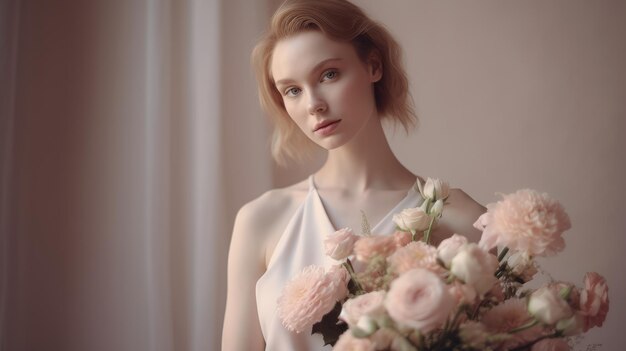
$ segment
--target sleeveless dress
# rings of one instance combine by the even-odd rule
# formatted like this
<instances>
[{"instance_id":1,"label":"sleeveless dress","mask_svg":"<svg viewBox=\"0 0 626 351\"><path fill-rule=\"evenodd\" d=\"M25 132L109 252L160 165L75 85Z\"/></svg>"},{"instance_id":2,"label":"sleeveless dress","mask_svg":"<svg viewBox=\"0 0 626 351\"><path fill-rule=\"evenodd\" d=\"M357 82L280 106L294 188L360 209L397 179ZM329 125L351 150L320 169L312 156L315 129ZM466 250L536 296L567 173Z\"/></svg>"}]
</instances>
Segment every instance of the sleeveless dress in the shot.
<instances>
[{"instance_id":1,"label":"sleeveless dress","mask_svg":"<svg viewBox=\"0 0 626 351\"><path fill-rule=\"evenodd\" d=\"M266 271L259 279L256 284L256 297L257 309L261 328L266 344L266 351L311 351L332 350L331 346L323 346L323 340L320 334L311 335L311 329L299 333L291 332L284 328L277 314L277 300L286 284L305 267L309 265L315 265L327 268L340 263L325 255L323 241L325 236L336 231L328 217L313 181L313 175L309 175L308 179L309 191L303 202L297 209L280 238L271 257ZM393 214L397 213L406 208L419 206L424 201L414 185L407 191L407 195L377 224L371 228L372 234L392 234L396 227L392 220Z\"/></svg>"}]
</instances>

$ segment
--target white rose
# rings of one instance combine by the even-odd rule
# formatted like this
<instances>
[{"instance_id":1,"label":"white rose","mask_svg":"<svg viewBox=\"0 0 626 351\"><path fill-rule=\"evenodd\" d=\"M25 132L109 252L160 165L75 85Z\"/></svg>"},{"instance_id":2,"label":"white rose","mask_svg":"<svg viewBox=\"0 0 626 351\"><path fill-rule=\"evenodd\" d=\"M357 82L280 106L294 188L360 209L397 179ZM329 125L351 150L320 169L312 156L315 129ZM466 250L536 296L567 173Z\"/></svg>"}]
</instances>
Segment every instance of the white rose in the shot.
<instances>
[{"instance_id":1,"label":"white rose","mask_svg":"<svg viewBox=\"0 0 626 351\"><path fill-rule=\"evenodd\" d=\"M528 312L544 324L552 325L561 320L570 317L573 313L567 301L560 296L559 292L556 291L547 287L542 287L531 294L528 305Z\"/></svg>"},{"instance_id":2,"label":"white rose","mask_svg":"<svg viewBox=\"0 0 626 351\"><path fill-rule=\"evenodd\" d=\"M442 241L437 248L438 257L443 261L446 267L450 267L452 260L457 254L462 247L468 243L467 237L457 234L453 234L452 236Z\"/></svg>"},{"instance_id":3,"label":"white rose","mask_svg":"<svg viewBox=\"0 0 626 351\"><path fill-rule=\"evenodd\" d=\"M444 201L440 199L438 199L433 205L431 208L430 213L433 216L439 216L442 214L444 205Z\"/></svg>"},{"instance_id":4,"label":"white rose","mask_svg":"<svg viewBox=\"0 0 626 351\"><path fill-rule=\"evenodd\" d=\"M498 266L498 262L496 257L488 252L481 249L474 242L463 246L452 260L450 269L452 274L474 288L481 297L494 286L497 280L494 274Z\"/></svg>"},{"instance_id":5,"label":"white rose","mask_svg":"<svg viewBox=\"0 0 626 351\"><path fill-rule=\"evenodd\" d=\"M423 231L427 229L430 223L431 218L422 208L419 207L415 208L410 208L404 209L401 213L393 215L393 220L396 225L401 229L407 231Z\"/></svg>"},{"instance_id":6,"label":"white rose","mask_svg":"<svg viewBox=\"0 0 626 351\"><path fill-rule=\"evenodd\" d=\"M583 328L585 323L583 315L579 312L580 313L575 313L569 318L558 321L556 325L556 330L560 331L564 336L571 336L579 334L583 332Z\"/></svg>"},{"instance_id":7,"label":"white rose","mask_svg":"<svg viewBox=\"0 0 626 351\"><path fill-rule=\"evenodd\" d=\"M449 187L448 183L439 179L433 178L427 178L427 179L423 187L422 187L420 182L418 182L421 194L425 198L431 199L435 201L439 199L445 200L449 194Z\"/></svg>"},{"instance_id":8,"label":"white rose","mask_svg":"<svg viewBox=\"0 0 626 351\"><path fill-rule=\"evenodd\" d=\"M360 336L364 337L369 336L375 332L378 328L377 324L374 319L371 318L367 316L363 316L359 319L355 329L359 330L361 335Z\"/></svg>"}]
</instances>

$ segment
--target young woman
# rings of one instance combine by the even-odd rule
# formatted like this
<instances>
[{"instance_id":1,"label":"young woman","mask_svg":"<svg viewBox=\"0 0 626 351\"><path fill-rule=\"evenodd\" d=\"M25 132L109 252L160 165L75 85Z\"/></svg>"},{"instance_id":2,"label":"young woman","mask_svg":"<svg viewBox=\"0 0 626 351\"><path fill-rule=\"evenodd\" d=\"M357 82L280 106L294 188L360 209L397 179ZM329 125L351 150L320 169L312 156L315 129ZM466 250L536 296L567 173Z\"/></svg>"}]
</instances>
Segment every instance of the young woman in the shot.
<instances>
[{"instance_id":1,"label":"young woman","mask_svg":"<svg viewBox=\"0 0 626 351\"><path fill-rule=\"evenodd\" d=\"M399 46L386 30L366 16L358 7L344 0L287 0L276 12L266 35L253 52L262 106L275 122L272 151L277 161L302 158L312 146L327 149L327 158L322 167L306 179L289 187L271 190L242 207L236 217L229 255L227 301L223 333L223 350L329 350L318 335L291 333L282 326L276 314L276 301L286 283L304 267L313 264L327 267L337 263L324 255L323 237L345 226L360 232L362 220L361 210L366 214L374 234L385 235L395 231L391 216L405 208L418 206L423 201L414 187L416 180L423 180L404 167L393 154L383 131L382 120L399 123L407 130L415 123L406 76L401 63ZM478 240L479 233L471 225L486 210L459 189L452 189L437 229L432 234L435 243L457 231Z\"/></svg>"}]
</instances>

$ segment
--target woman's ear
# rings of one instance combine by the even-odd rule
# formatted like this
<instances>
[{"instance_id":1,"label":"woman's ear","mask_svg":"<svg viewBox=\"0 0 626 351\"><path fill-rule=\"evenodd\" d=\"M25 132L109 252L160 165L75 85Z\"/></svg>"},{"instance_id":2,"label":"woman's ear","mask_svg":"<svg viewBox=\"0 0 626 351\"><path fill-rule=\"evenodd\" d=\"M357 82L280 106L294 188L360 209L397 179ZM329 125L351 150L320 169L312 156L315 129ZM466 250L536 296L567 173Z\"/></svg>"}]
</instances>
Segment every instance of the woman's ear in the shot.
<instances>
[{"instance_id":1,"label":"woman's ear","mask_svg":"<svg viewBox=\"0 0 626 351\"><path fill-rule=\"evenodd\" d=\"M383 70L382 63L379 54L374 51L369 54L368 60L368 67L372 83L378 82L382 78Z\"/></svg>"}]
</instances>

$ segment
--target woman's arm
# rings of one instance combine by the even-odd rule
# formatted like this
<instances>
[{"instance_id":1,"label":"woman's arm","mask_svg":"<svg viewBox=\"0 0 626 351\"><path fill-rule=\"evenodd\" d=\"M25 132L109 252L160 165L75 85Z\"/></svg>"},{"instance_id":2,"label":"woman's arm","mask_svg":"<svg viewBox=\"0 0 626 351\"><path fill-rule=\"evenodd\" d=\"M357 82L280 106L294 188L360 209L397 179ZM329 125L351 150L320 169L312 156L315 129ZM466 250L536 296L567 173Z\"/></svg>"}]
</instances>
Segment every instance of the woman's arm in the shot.
<instances>
[{"instance_id":1,"label":"woman's arm","mask_svg":"<svg viewBox=\"0 0 626 351\"><path fill-rule=\"evenodd\" d=\"M255 220L258 216L252 202L241 208L236 217L229 251L227 281L227 297L222 338L222 350L226 351L253 350L264 350L264 342L259 323L257 311L255 291L256 282L264 272L263 251L264 243L262 237L259 233L259 226L255 224Z\"/></svg>"}]
</instances>

